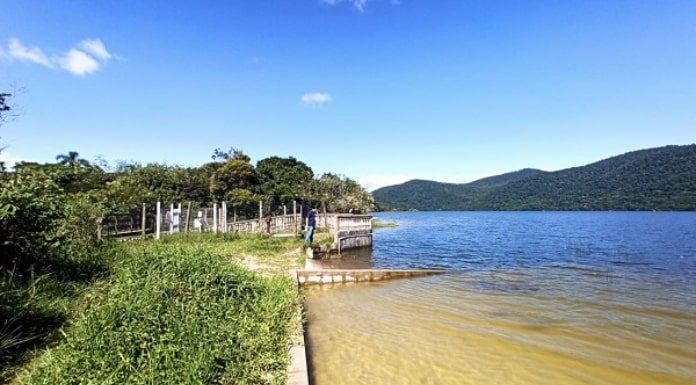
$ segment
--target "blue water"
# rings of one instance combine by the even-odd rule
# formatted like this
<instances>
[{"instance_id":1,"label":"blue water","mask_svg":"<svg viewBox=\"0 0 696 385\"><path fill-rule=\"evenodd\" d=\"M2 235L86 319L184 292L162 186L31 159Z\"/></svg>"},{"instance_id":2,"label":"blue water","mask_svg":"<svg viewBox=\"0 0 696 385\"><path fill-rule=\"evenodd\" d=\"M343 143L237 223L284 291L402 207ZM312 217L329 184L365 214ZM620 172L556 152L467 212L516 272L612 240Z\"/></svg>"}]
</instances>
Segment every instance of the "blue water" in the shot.
<instances>
[{"instance_id":1,"label":"blue water","mask_svg":"<svg viewBox=\"0 0 696 385\"><path fill-rule=\"evenodd\" d=\"M500 271L534 271L538 274L544 273L562 281L573 281L577 275L604 278L601 285L619 287L625 290L654 290L649 297L655 300L674 302L680 308L692 306L691 310L696 310L696 213L686 212L406 212L402 213L378 213L374 216L381 221L398 223L398 227L376 229L370 264L376 267L405 268L437 268L494 273ZM492 281L479 283L482 289L513 290L517 288ZM540 290L539 286L527 286L527 290Z\"/></svg>"},{"instance_id":2,"label":"blue water","mask_svg":"<svg viewBox=\"0 0 696 385\"><path fill-rule=\"evenodd\" d=\"M446 274L376 284L342 285L306 292L309 344L312 348L315 384L435 384L613 384L660 385L671 384L696 384L696 213L636 212L410 212L375 214L380 221L397 223L398 227L374 229L373 249L343 254L342 259L325 261L326 267L443 268Z\"/></svg>"}]
</instances>

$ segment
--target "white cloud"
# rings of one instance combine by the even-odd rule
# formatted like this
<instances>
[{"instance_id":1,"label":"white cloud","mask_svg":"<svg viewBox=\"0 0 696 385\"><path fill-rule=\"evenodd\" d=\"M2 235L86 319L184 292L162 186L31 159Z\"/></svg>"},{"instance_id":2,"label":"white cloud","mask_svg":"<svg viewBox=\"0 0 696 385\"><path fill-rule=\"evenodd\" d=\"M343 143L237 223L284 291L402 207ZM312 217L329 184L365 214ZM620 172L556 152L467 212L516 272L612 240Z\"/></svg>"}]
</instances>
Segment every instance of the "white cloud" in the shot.
<instances>
[{"instance_id":1,"label":"white cloud","mask_svg":"<svg viewBox=\"0 0 696 385\"><path fill-rule=\"evenodd\" d=\"M82 51L76 49L72 49L62 57L58 59L61 67L62 68L76 75L80 76L95 72L100 69L100 63L91 56Z\"/></svg>"},{"instance_id":2,"label":"white cloud","mask_svg":"<svg viewBox=\"0 0 696 385\"><path fill-rule=\"evenodd\" d=\"M364 6L367 1L368 0L321 0L325 3L333 6L346 1L353 4L358 10L362 12L364 10Z\"/></svg>"},{"instance_id":3,"label":"white cloud","mask_svg":"<svg viewBox=\"0 0 696 385\"><path fill-rule=\"evenodd\" d=\"M51 68L55 67L53 63L44 53L39 47L32 47L30 48L23 45L19 39L14 38L9 40L8 47L8 54L10 58L20 61L27 61L42 65Z\"/></svg>"},{"instance_id":4,"label":"white cloud","mask_svg":"<svg viewBox=\"0 0 696 385\"><path fill-rule=\"evenodd\" d=\"M44 66L48 68L59 68L67 71L75 75L81 76L93 73L99 70L103 64L112 59L112 55L106 48L100 39L87 39L80 42L76 48L72 48L62 55L48 57L40 47L25 47L18 38L13 38L8 41L7 52L0 51L0 57L4 56L16 61L26 62L30 62Z\"/></svg>"},{"instance_id":5,"label":"white cloud","mask_svg":"<svg viewBox=\"0 0 696 385\"><path fill-rule=\"evenodd\" d=\"M301 96L301 102L306 105L315 106L320 106L326 103L331 101L332 99L331 95L327 93L315 92L317 93L307 93Z\"/></svg>"},{"instance_id":6,"label":"white cloud","mask_svg":"<svg viewBox=\"0 0 696 385\"><path fill-rule=\"evenodd\" d=\"M112 58L112 56L107 50L100 39L88 39L82 41L79 46L85 51L102 60L108 60Z\"/></svg>"},{"instance_id":7,"label":"white cloud","mask_svg":"<svg viewBox=\"0 0 696 385\"><path fill-rule=\"evenodd\" d=\"M357 180L363 187L369 191L373 191L379 188L403 183L409 180L415 179L414 177L402 175L365 175L367 176L358 177Z\"/></svg>"}]
</instances>

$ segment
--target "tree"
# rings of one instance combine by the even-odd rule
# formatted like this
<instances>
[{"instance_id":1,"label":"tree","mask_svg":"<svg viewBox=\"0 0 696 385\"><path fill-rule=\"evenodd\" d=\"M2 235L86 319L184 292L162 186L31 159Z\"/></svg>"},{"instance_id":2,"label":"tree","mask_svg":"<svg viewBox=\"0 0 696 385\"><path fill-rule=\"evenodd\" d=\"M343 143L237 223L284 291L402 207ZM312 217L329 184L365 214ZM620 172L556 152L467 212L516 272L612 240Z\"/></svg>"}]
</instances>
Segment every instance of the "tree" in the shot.
<instances>
[{"instance_id":1,"label":"tree","mask_svg":"<svg viewBox=\"0 0 696 385\"><path fill-rule=\"evenodd\" d=\"M265 195L270 196L274 204L284 204L299 198L306 199L314 175L313 170L303 162L299 161L293 157L283 158L275 156L258 161L256 168L261 180L261 190Z\"/></svg>"},{"instance_id":2,"label":"tree","mask_svg":"<svg viewBox=\"0 0 696 385\"><path fill-rule=\"evenodd\" d=\"M7 114L11 109L11 108L7 103L8 100L12 95L8 93L0 93L0 124L3 122Z\"/></svg>"},{"instance_id":3,"label":"tree","mask_svg":"<svg viewBox=\"0 0 696 385\"><path fill-rule=\"evenodd\" d=\"M312 187L312 200L326 204L327 211L336 212L351 212L355 213L369 211L374 207L374 200L371 194L364 189L359 183L349 178L344 178L335 174L327 173L322 175L319 179L315 180Z\"/></svg>"},{"instance_id":4,"label":"tree","mask_svg":"<svg viewBox=\"0 0 696 385\"><path fill-rule=\"evenodd\" d=\"M236 189L245 189L251 191L256 191L258 186L259 178L257 171L248 161L233 158L228 160L212 174L210 181L210 191L214 198L218 201L225 199L226 194Z\"/></svg>"},{"instance_id":5,"label":"tree","mask_svg":"<svg viewBox=\"0 0 696 385\"><path fill-rule=\"evenodd\" d=\"M113 181L109 182L104 190L105 199L107 207L113 211L126 213L136 211L144 203L149 203L155 201L154 192L144 185L136 173L130 172L123 172L116 177Z\"/></svg>"},{"instance_id":6,"label":"tree","mask_svg":"<svg viewBox=\"0 0 696 385\"><path fill-rule=\"evenodd\" d=\"M5 120L7 114L12 108L7 104L7 100L11 97L11 94L2 92L0 92L0 127ZM2 161L0 161L0 173L5 172L5 163ZM4 151L4 147L0 146L0 152Z\"/></svg>"},{"instance_id":7,"label":"tree","mask_svg":"<svg viewBox=\"0 0 696 385\"><path fill-rule=\"evenodd\" d=\"M90 163L86 160L79 157L79 153L74 151L69 151L68 154L60 154L56 156L56 159L60 164L69 166L74 168L80 166L89 167Z\"/></svg>"},{"instance_id":8,"label":"tree","mask_svg":"<svg viewBox=\"0 0 696 385\"><path fill-rule=\"evenodd\" d=\"M232 147L231 146L228 151L224 151L217 147L211 157L214 161L219 161L224 162L228 160L233 159L242 160L246 162L250 162L250 158L240 150Z\"/></svg>"}]
</instances>

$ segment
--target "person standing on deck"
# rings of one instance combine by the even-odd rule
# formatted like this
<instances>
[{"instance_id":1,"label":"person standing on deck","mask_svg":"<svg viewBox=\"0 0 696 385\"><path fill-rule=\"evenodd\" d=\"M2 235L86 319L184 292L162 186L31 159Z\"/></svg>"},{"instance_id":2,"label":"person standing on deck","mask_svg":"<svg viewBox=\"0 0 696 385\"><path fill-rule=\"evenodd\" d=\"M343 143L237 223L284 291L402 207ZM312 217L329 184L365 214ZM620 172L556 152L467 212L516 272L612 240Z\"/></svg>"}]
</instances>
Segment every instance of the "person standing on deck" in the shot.
<instances>
[{"instance_id":1,"label":"person standing on deck","mask_svg":"<svg viewBox=\"0 0 696 385\"><path fill-rule=\"evenodd\" d=\"M313 209L308 212L307 219L307 231L304 244L310 247L313 241L313 236L316 226L316 221L317 209Z\"/></svg>"}]
</instances>

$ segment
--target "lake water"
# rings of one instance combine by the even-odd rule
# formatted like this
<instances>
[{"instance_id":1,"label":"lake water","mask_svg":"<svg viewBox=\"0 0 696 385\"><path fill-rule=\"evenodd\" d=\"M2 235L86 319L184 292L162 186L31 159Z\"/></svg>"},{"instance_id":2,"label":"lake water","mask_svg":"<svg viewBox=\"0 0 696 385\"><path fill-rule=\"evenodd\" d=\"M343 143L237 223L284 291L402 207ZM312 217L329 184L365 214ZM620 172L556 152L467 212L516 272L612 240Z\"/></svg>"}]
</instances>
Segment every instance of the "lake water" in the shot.
<instances>
[{"instance_id":1,"label":"lake water","mask_svg":"<svg viewBox=\"0 0 696 385\"><path fill-rule=\"evenodd\" d=\"M627 212L418 212L410 213L378 213L379 220L399 223L397 228L375 229L373 250L344 257L328 264L337 267L445 268L448 272L442 275L369 284L350 284L306 289L306 299L311 375L316 385L349 384L696 384L696 213Z\"/></svg>"}]
</instances>

